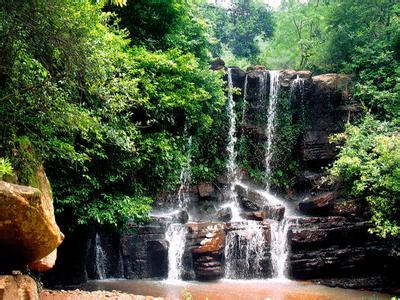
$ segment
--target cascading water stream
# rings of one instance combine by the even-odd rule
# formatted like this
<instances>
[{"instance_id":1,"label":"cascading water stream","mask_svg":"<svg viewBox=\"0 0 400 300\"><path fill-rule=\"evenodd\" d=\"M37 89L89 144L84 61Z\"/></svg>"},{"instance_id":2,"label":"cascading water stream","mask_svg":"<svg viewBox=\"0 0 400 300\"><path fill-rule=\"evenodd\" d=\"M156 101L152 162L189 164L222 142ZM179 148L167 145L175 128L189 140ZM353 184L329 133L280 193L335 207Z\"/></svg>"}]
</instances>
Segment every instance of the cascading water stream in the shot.
<instances>
[{"instance_id":1,"label":"cascading water stream","mask_svg":"<svg viewBox=\"0 0 400 300\"><path fill-rule=\"evenodd\" d=\"M280 71L270 71L270 87L269 102L267 114L268 118L267 122L266 135L267 141L265 157L265 162L266 184L266 189L269 193L270 190L272 171L271 165L273 154L273 142L275 130L275 121L279 91L279 87L280 83L279 81Z\"/></svg>"},{"instance_id":2,"label":"cascading water stream","mask_svg":"<svg viewBox=\"0 0 400 300\"><path fill-rule=\"evenodd\" d=\"M166 234L166 239L169 243L168 258L168 280L180 280L181 278L183 267L183 256L185 249L187 229L184 224L170 224L167 229Z\"/></svg>"},{"instance_id":3,"label":"cascading water stream","mask_svg":"<svg viewBox=\"0 0 400 300\"><path fill-rule=\"evenodd\" d=\"M262 267L265 254L265 244L264 231L259 222L253 221L247 221L243 223L243 229L240 228L236 230L228 231L226 235L225 252L225 257L226 261L225 268L225 277L229 279L238 279L263 278L263 267Z\"/></svg>"},{"instance_id":4,"label":"cascading water stream","mask_svg":"<svg viewBox=\"0 0 400 300\"><path fill-rule=\"evenodd\" d=\"M245 116L246 116L247 100L247 96L248 78L248 74L246 74L244 83L243 94L243 99L242 116L242 126L244 126L246 121Z\"/></svg>"},{"instance_id":5,"label":"cascading water stream","mask_svg":"<svg viewBox=\"0 0 400 300\"><path fill-rule=\"evenodd\" d=\"M305 87L304 89L305 80L298 75L297 75L295 79L295 80L292 81L290 88L290 96L291 98L296 95L295 94L296 90L298 90L300 94L302 104L304 101L304 95Z\"/></svg>"},{"instance_id":6,"label":"cascading water stream","mask_svg":"<svg viewBox=\"0 0 400 300\"><path fill-rule=\"evenodd\" d=\"M103 250L101 244L100 235L96 232L95 239L95 251L96 267L96 271L98 279L102 280L106 278L106 271L105 267L106 259L106 254Z\"/></svg>"},{"instance_id":7,"label":"cascading water stream","mask_svg":"<svg viewBox=\"0 0 400 300\"><path fill-rule=\"evenodd\" d=\"M227 145L226 150L228 154L227 167L227 174L228 180L230 184L228 194L229 201L228 205L231 209L232 213L232 221L241 221L242 219L240 216L240 209L235 189L237 178L237 166L236 161L237 153L235 147L237 139L236 134L236 124L235 103L233 97L233 84L231 68L228 68L228 95L227 112L229 120L228 141Z\"/></svg>"},{"instance_id":8,"label":"cascading water stream","mask_svg":"<svg viewBox=\"0 0 400 300\"><path fill-rule=\"evenodd\" d=\"M229 199L228 205L232 211L232 221L240 223L244 227L237 230L230 231L226 234L225 241L225 259L226 263L225 270L225 278L252 278L261 277L261 269L262 257L264 257L264 251L265 241L262 227L258 222L245 220L240 215L241 211L235 187L241 184L237 176L237 168L236 159L237 155L235 147L237 141L236 134L236 123L235 104L232 91L233 85L231 69L228 67L228 95L227 112L229 120L228 142L226 150L228 154L227 171L227 176L230 184L228 193ZM247 89L248 76L246 75L243 93L244 97L242 121L244 124L245 120Z\"/></svg>"},{"instance_id":9,"label":"cascading water stream","mask_svg":"<svg viewBox=\"0 0 400 300\"><path fill-rule=\"evenodd\" d=\"M168 280L180 280L183 269L183 255L185 250L187 229L186 224L174 223L170 223L167 228L165 235L165 237L169 244L168 253ZM178 192L178 210L187 210L190 199L188 192L191 178L191 167L192 145L192 136L189 136L187 140L187 144L184 150L186 154L186 161L182 168L180 176L180 186Z\"/></svg>"},{"instance_id":10,"label":"cascading water stream","mask_svg":"<svg viewBox=\"0 0 400 300\"><path fill-rule=\"evenodd\" d=\"M273 278L280 279L286 279L288 274L287 273L287 260L289 252L289 247L287 237L288 232L290 223L286 217L281 221L276 221L271 224L271 259L273 272L272 274Z\"/></svg>"},{"instance_id":11,"label":"cascading water stream","mask_svg":"<svg viewBox=\"0 0 400 300\"><path fill-rule=\"evenodd\" d=\"M270 193L272 174L272 167L271 165L273 157L273 149L274 147L273 142L275 133L277 106L279 98L280 78L280 71L270 71L270 86L269 101L267 113L268 118L267 122L267 126L265 131L267 140L266 144L265 161L266 184L265 189L266 198L277 199ZM289 222L285 216L282 221L274 221L271 225L271 242L270 246L273 278L282 279L287 278L287 260L289 249L287 238L287 234L289 229Z\"/></svg>"},{"instance_id":12,"label":"cascading water stream","mask_svg":"<svg viewBox=\"0 0 400 300\"><path fill-rule=\"evenodd\" d=\"M228 154L227 167L227 173L228 179L233 182L236 176L236 172L237 168L236 161L237 154L235 149L236 141L237 141L236 134L236 122L235 107L235 103L233 97L233 91L232 93L233 85L231 69L232 68L228 68L228 95L227 112L229 120L228 141L227 147L226 149Z\"/></svg>"}]
</instances>

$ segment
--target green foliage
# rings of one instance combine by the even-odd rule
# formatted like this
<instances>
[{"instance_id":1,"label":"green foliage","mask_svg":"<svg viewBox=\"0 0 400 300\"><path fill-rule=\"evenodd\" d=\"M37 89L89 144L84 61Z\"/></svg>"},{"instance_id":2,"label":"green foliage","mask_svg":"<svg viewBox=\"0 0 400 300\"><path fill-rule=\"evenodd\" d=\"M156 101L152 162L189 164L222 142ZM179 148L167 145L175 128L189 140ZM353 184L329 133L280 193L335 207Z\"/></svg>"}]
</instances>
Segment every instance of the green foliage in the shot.
<instances>
[{"instance_id":1,"label":"green foliage","mask_svg":"<svg viewBox=\"0 0 400 300\"><path fill-rule=\"evenodd\" d=\"M346 139L340 151L338 160L334 164L331 170L332 174L343 181L350 195L364 198L368 201L371 210L373 227L371 231L383 237L396 236L400 235L398 192L395 182L399 182L399 167L400 163L399 146L400 88L399 90L400 65L398 48L400 44L398 38L400 30L399 13L400 6L392 1L374 1L370 0L351 6L352 1L347 2L339 1L331 13L330 25L335 26L341 24L339 32L331 32L329 47L331 51L329 57L337 62L335 68L340 68L354 72L356 82L353 93L354 99L360 102L369 111L360 124L351 126L346 129L345 135ZM347 20L351 13L352 18Z\"/></svg>"},{"instance_id":2,"label":"green foliage","mask_svg":"<svg viewBox=\"0 0 400 300\"><path fill-rule=\"evenodd\" d=\"M306 1L288 0L282 2L282 7L276 16L276 29L271 40L261 44L262 52L260 58L261 62L272 68L310 68L318 72L326 72L339 71L350 72L354 71L354 56L361 49L365 51L371 46L381 47L390 45L392 51L399 45L399 4L391 0L368 0L364 1L352 0L336 0L332 1L314 0Z\"/></svg>"},{"instance_id":3,"label":"green foliage","mask_svg":"<svg viewBox=\"0 0 400 300\"><path fill-rule=\"evenodd\" d=\"M207 52L205 41L197 43L192 36L183 34L191 25L195 36L197 33L206 35L202 20L192 24L195 7L186 3L165 1L165 13L175 15L170 19L160 16L166 29L163 36L153 36L153 41L144 38L152 36L151 27L142 25L142 40L127 40L127 31L117 29L114 14L103 11L102 1L96 4L91 1L1 1L0 46L0 103L1 127L0 154L10 158L14 167L20 171L26 184L33 184L28 180L39 164L43 163L52 185L58 217L70 225L94 222L120 225L128 216L139 222L145 220L153 197L162 189L173 187L178 183L180 170L185 161L184 144L189 133L197 145L193 154L197 165L204 167L195 174L197 179L215 177L221 166L219 142L208 148L203 142L210 143L220 132L222 118L216 118L224 104L222 81L218 73L209 71L205 63ZM128 1L127 6L116 10L121 12L140 2ZM142 7L143 16L136 19L144 21L149 10ZM130 21L123 18L121 23Z\"/></svg>"},{"instance_id":4,"label":"green foliage","mask_svg":"<svg viewBox=\"0 0 400 300\"><path fill-rule=\"evenodd\" d=\"M139 0L137 1L129 1L125 7L119 8L111 7L111 9L117 13L120 20L120 25L128 29L132 45L143 45L152 50L166 50L172 48L178 49L185 53L192 53L202 61L207 62L210 55L210 50L216 41L209 36L207 23L199 15L197 7L192 1L170 0Z\"/></svg>"},{"instance_id":5,"label":"green foliage","mask_svg":"<svg viewBox=\"0 0 400 300\"><path fill-rule=\"evenodd\" d=\"M13 169L11 164L9 160L6 158L0 158L0 179L5 175L11 175L13 173Z\"/></svg>"},{"instance_id":6,"label":"green foliage","mask_svg":"<svg viewBox=\"0 0 400 300\"><path fill-rule=\"evenodd\" d=\"M239 58L245 59L251 62L255 62L255 59L259 53L258 42L266 39L272 35L273 29L273 22L272 13L264 2L255 0L234 0L229 8L225 8L210 4L202 6L203 14L209 21L212 27L215 36L226 49L225 51ZM214 47L214 55L219 55L223 54L221 45L220 47Z\"/></svg>"},{"instance_id":7,"label":"green foliage","mask_svg":"<svg viewBox=\"0 0 400 300\"><path fill-rule=\"evenodd\" d=\"M398 197L400 190L399 181L400 183L400 139L398 128L389 123L381 122L375 119L371 115L367 115L358 126L348 125L344 134L336 135L333 140L336 142L341 141L345 137L340 153L331 170L331 175L342 180L350 195L367 199L371 209L373 228L371 231L383 237L392 236L398 236L400 233L400 201Z\"/></svg>"},{"instance_id":8,"label":"green foliage","mask_svg":"<svg viewBox=\"0 0 400 300\"><path fill-rule=\"evenodd\" d=\"M260 60L261 63L272 69L299 69L308 68L316 59L317 61L323 50L323 43L325 36L327 15L330 1L312 0L307 1L293 0L287 0L281 2L281 10L276 13L275 17L276 23L275 30L271 39L260 44L261 51Z\"/></svg>"},{"instance_id":9,"label":"green foliage","mask_svg":"<svg viewBox=\"0 0 400 300\"><path fill-rule=\"evenodd\" d=\"M394 51L390 49L390 46L383 43L367 44L367 47L358 47L353 57L353 64L354 68L358 74L357 84L355 85L354 98L365 105L377 117L383 120L400 120L400 63L399 58Z\"/></svg>"},{"instance_id":10,"label":"green foliage","mask_svg":"<svg viewBox=\"0 0 400 300\"><path fill-rule=\"evenodd\" d=\"M14 139L15 142L12 149L13 155L13 159L12 159L15 170L18 176L18 182L24 185L29 185L34 187L38 187L38 183L36 179L37 170L41 163L38 153L34 149L30 140L28 136L22 136Z\"/></svg>"},{"instance_id":11,"label":"green foliage","mask_svg":"<svg viewBox=\"0 0 400 300\"><path fill-rule=\"evenodd\" d=\"M399 45L398 37L400 32L399 23L399 4L391 0L367 0L362 2L355 0L337 0L332 2L329 11L327 23L326 52L324 55L325 60L321 61L332 69L341 70L353 70L349 66L357 49L361 47L366 49L373 44L384 45Z\"/></svg>"}]
</instances>

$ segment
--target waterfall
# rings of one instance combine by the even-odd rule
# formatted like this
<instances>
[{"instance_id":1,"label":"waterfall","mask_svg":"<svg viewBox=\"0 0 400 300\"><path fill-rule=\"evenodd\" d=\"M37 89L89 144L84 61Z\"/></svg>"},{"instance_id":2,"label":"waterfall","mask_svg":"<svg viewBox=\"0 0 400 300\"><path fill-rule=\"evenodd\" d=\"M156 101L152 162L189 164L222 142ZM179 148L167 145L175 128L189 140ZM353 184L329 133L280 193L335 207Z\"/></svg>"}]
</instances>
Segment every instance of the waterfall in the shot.
<instances>
[{"instance_id":1,"label":"waterfall","mask_svg":"<svg viewBox=\"0 0 400 300\"><path fill-rule=\"evenodd\" d=\"M192 144L192 136L188 136L190 137L187 140L187 144L184 150L186 154L186 161L183 167L182 168L180 176L180 186L178 192L178 204L180 209L187 209L190 199L188 193L190 183L191 179L191 166ZM186 129L185 127L185 131L186 133Z\"/></svg>"},{"instance_id":2,"label":"waterfall","mask_svg":"<svg viewBox=\"0 0 400 300\"><path fill-rule=\"evenodd\" d=\"M301 97L301 101L303 104L304 100L304 86L305 80L302 78L297 74L296 78L293 80L290 86L290 96L293 97L297 89L298 90L299 90Z\"/></svg>"},{"instance_id":3,"label":"waterfall","mask_svg":"<svg viewBox=\"0 0 400 300\"><path fill-rule=\"evenodd\" d=\"M183 257L185 249L187 228L184 224L174 223L170 223L167 227L165 237L169 244L168 253L168 280L180 280L183 269ZM191 178L192 143L192 136L188 136L186 147L183 149L186 155L186 161L182 168L180 176L180 186L178 192L178 206L179 210L187 210L190 199L188 192L189 190ZM187 131L186 126L185 128L185 134Z\"/></svg>"},{"instance_id":4,"label":"waterfall","mask_svg":"<svg viewBox=\"0 0 400 300\"><path fill-rule=\"evenodd\" d=\"M290 85L290 95L293 96L293 94L297 91L295 90L299 90L301 95L301 100L303 103L304 89L304 78L301 78L297 73L295 80L294 79Z\"/></svg>"},{"instance_id":5,"label":"waterfall","mask_svg":"<svg viewBox=\"0 0 400 300\"><path fill-rule=\"evenodd\" d=\"M273 278L282 279L287 278L287 260L289 252L289 248L288 241L287 237L290 223L288 219L284 218L281 222L274 221L271 225L271 259L273 271Z\"/></svg>"},{"instance_id":6,"label":"waterfall","mask_svg":"<svg viewBox=\"0 0 400 300\"><path fill-rule=\"evenodd\" d=\"M236 123L235 104L232 91L233 87L233 82L232 77L231 68L228 68L228 95L227 112L229 120L228 141L227 145L226 150L228 154L227 167L227 176L230 183L228 194L229 202L231 202L227 205L231 208L233 221L239 221L243 219L240 216L240 209L237 197L235 190L235 183L237 179L237 168L236 159L237 155L235 147L237 139L236 136Z\"/></svg>"},{"instance_id":7,"label":"waterfall","mask_svg":"<svg viewBox=\"0 0 400 300\"><path fill-rule=\"evenodd\" d=\"M168 280L180 280L183 269L183 255L185 250L187 227L183 224L170 224L167 229L166 234L166 239L169 243L168 258Z\"/></svg>"},{"instance_id":8,"label":"waterfall","mask_svg":"<svg viewBox=\"0 0 400 300\"><path fill-rule=\"evenodd\" d=\"M273 146L276 122L276 117L280 83L280 71L270 71L270 86L269 101L267 113L267 126L265 131L267 140L265 156L265 167L266 179L265 196L272 204L276 203L277 198L270 193L272 174L272 168L271 164L273 157ZM287 237L290 223L285 216L282 221L274 221L271 225L271 239L270 250L271 252L272 274L274 278L283 279L287 277L287 259L289 250ZM291 94L293 93L295 88L298 86L302 87L303 82L298 77L297 80L291 87ZM264 89L264 83L260 81L260 89ZM261 97L265 97L263 93L259 93Z\"/></svg>"},{"instance_id":9,"label":"waterfall","mask_svg":"<svg viewBox=\"0 0 400 300\"><path fill-rule=\"evenodd\" d=\"M97 278L101 280L106 279L106 266L105 268L106 260L106 254L102 248L101 243L100 235L96 232L95 241L95 252L96 268Z\"/></svg>"},{"instance_id":10,"label":"waterfall","mask_svg":"<svg viewBox=\"0 0 400 300\"><path fill-rule=\"evenodd\" d=\"M243 92L243 100L242 117L242 124L240 125L244 126L245 124L245 117L247 105L246 106L247 100L247 94L248 78L248 74L246 74L244 83Z\"/></svg>"},{"instance_id":11,"label":"waterfall","mask_svg":"<svg viewBox=\"0 0 400 300\"><path fill-rule=\"evenodd\" d=\"M226 149L228 154L227 173L229 179L233 182L236 176L237 167L236 162L237 153L236 152L235 147L237 139L236 136L236 124L235 105L235 101L234 103L232 88L233 90L233 84L231 70L232 69L228 68L228 95L227 112L229 120L228 141L227 147Z\"/></svg>"},{"instance_id":12,"label":"waterfall","mask_svg":"<svg viewBox=\"0 0 400 300\"><path fill-rule=\"evenodd\" d=\"M271 184L272 170L271 165L273 154L273 141L275 130L275 126L276 108L278 100L279 86L280 82L279 81L280 71L270 71L270 87L269 102L267 114L268 118L266 132L267 143L266 147L265 160L266 186L266 190L269 191Z\"/></svg>"},{"instance_id":13,"label":"waterfall","mask_svg":"<svg viewBox=\"0 0 400 300\"><path fill-rule=\"evenodd\" d=\"M247 221L242 228L228 231L225 238L226 239L225 246L225 259L226 263L225 268L225 277L231 279L238 279L263 278L263 265L265 253L265 246L264 229L257 221Z\"/></svg>"}]
</instances>

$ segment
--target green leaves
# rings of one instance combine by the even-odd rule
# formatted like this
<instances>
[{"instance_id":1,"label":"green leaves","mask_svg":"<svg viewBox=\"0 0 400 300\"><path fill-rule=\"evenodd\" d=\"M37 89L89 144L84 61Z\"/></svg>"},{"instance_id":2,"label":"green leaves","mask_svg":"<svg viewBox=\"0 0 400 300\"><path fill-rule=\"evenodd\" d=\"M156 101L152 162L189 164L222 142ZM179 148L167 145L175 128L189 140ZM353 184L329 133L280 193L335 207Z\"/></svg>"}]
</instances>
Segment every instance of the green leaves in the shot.
<instances>
[{"instance_id":1,"label":"green leaves","mask_svg":"<svg viewBox=\"0 0 400 300\"><path fill-rule=\"evenodd\" d=\"M222 55L224 59L229 58L229 53L238 58L249 61L256 64L256 58L260 51L258 45L258 41L268 39L272 34L274 25L273 20L272 13L265 4L259 1L252 0L244 1L234 0L229 8L226 9L215 5L207 4L202 7L202 13L208 20L215 36L219 40L222 45L216 45L213 50L215 56ZM221 51L225 48L224 52Z\"/></svg>"},{"instance_id":2,"label":"green leaves","mask_svg":"<svg viewBox=\"0 0 400 300\"><path fill-rule=\"evenodd\" d=\"M5 175L11 175L13 171L12 165L11 165L10 161L6 158L1 158L0 156L0 179Z\"/></svg>"},{"instance_id":3,"label":"green leaves","mask_svg":"<svg viewBox=\"0 0 400 300\"><path fill-rule=\"evenodd\" d=\"M0 155L9 157L22 183L31 184L32 174L40 164L44 164L53 188L56 213L71 225L95 222L121 225L128 217L143 221L151 208L150 201L161 190L178 185L182 165L186 163L185 142L188 136L193 136L193 164L202 166L195 175L195 179L215 177L221 167L221 142L215 142L222 129L220 112L224 104L221 74L208 70L209 48L207 28L204 20L195 15L196 7L189 2L175 1L111 1L115 4L127 6L119 8L115 5L111 8L120 14L121 23L112 23L117 16L113 13L105 12L104 1L57 1L41 0L32 5L31 1L11 1L0 8L0 100ZM2 172L10 172L9 166L5 160L2 164ZM121 25L131 29L132 41L127 39L128 33Z\"/></svg>"},{"instance_id":4,"label":"green leaves","mask_svg":"<svg viewBox=\"0 0 400 300\"><path fill-rule=\"evenodd\" d=\"M400 232L400 225L399 221L400 213L400 203L398 197L400 190L399 184L400 180L400 139L398 128L389 123L380 122L368 114L358 126L348 125L345 133L347 137L342 145L338 158L334 163L331 170L331 175L341 180L347 189L349 194L355 197L362 197L366 198L370 206L372 214L372 221L374 225L371 231L383 237L392 236L397 236Z\"/></svg>"}]
</instances>

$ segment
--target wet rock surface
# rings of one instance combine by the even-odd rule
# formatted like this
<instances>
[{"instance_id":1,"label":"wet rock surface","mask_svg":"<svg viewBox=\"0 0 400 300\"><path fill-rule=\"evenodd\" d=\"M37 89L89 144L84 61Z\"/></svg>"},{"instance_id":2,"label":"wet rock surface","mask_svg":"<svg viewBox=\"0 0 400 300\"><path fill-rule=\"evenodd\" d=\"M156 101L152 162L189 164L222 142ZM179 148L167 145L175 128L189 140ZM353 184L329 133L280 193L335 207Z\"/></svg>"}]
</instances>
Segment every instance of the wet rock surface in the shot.
<instances>
[{"instance_id":1,"label":"wet rock surface","mask_svg":"<svg viewBox=\"0 0 400 300\"><path fill-rule=\"evenodd\" d=\"M231 220L232 218L232 212L231 208L227 207L228 208L223 208L217 211L216 215L216 219L219 221L223 222L227 222Z\"/></svg>"},{"instance_id":2,"label":"wet rock surface","mask_svg":"<svg viewBox=\"0 0 400 300\"><path fill-rule=\"evenodd\" d=\"M285 207L284 206L279 204L274 204L276 205L270 205L264 206L264 209L265 215L264 219L269 219L273 220L280 221L284 218L285 211Z\"/></svg>"},{"instance_id":3,"label":"wet rock surface","mask_svg":"<svg viewBox=\"0 0 400 300\"><path fill-rule=\"evenodd\" d=\"M129 279L146 278L166 278L168 273L168 245L165 240L166 225L158 224L153 224L139 227L136 232L122 236L121 241L121 245L125 277Z\"/></svg>"},{"instance_id":4,"label":"wet rock surface","mask_svg":"<svg viewBox=\"0 0 400 300\"><path fill-rule=\"evenodd\" d=\"M235 191L238 195L240 204L243 209L249 211L257 211L262 210L266 202L267 202L265 198L257 192L253 190L249 189L246 189L245 187L238 185L235 186Z\"/></svg>"},{"instance_id":5,"label":"wet rock surface","mask_svg":"<svg viewBox=\"0 0 400 300\"><path fill-rule=\"evenodd\" d=\"M303 200L299 203L299 210L307 214L316 215L327 215L330 213L334 206L337 195L336 192L323 192L325 193L317 194L319 195L309 197Z\"/></svg>"},{"instance_id":6,"label":"wet rock surface","mask_svg":"<svg viewBox=\"0 0 400 300\"><path fill-rule=\"evenodd\" d=\"M188 246L192 254L193 263L196 279L201 280L214 280L223 277L224 273L223 264L222 265L223 259L225 239L224 224L222 223L207 222L205 223L189 223L188 226L189 231L188 240Z\"/></svg>"},{"instance_id":7,"label":"wet rock surface","mask_svg":"<svg viewBox=\"0 0 400 300\"><path fill-rule=\"evenodd\" d=\"M289 265L291 277L295 279L301 279L326 278L330 285L345 287L344 280L338 279L352 275L352 280L348 283L354 288L366 288L367 278L371 278L368 288L373 289L374 284L372 279L379 275L385 277L393 276L393 267L399 267L398 261L390 253L393 246L392 241L381 240L368 233L369 224L361 219L356 220L343 217L311 217L309 218L300 218L291 228L289 233L291 249L289 257Z\"/></svg>"}]
</instances>

